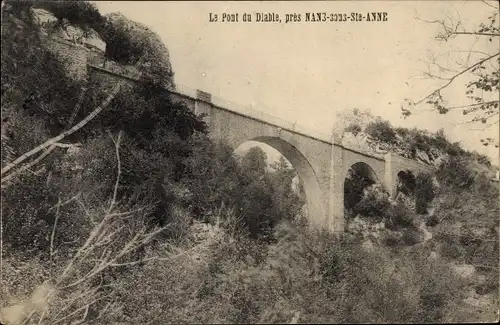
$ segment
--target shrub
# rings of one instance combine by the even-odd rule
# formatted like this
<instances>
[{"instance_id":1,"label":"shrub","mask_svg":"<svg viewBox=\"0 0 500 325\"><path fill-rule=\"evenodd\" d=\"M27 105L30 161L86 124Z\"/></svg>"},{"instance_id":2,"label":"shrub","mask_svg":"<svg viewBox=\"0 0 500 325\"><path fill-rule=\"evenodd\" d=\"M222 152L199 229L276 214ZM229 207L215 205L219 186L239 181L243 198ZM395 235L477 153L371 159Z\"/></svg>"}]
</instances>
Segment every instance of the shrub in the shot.
<instances>
[{"instance_id":1,"label":"shrub","mask_svg":"<svg viewBox=\"0 0 500 325\"><path fill-rule=\"evenodd\" d=\"M476 155L476 161L477 159L478 163L482 164L488 167L490 167L492 166L490 158L485 155L476 153L474 152L475 157Z\"/></svg>"},{"instance_id":2,"label":"shrub","mask_svg":"<svg viewBox=\"0 0 500 325\"><path fill-rule=\"evenodd\" d=\"M453 187L465 188L469 188L474 182L476 174L473 170L471 165L467 158L452 156L449 160L447 164L440 169L437 173L437 177L440 183Z\"/></svg>"},{"instance_id":3,"label":"shrub","mask_svg":"<svg viewBox=\"0 0 500 325\"><path fill-rule=\"evenodd\" d=\"M384 216L386 212L390 205L389 196L382 188L378 186L370 186L364 190L363 196L359 203L354 207L354 211L364 216L381 220Z\"/></svg>"},{"instance_id":4,"label":"shrub","mask_svg":"<svg viewBox=\"0 0 500 325\"><path fill-rule=\"evenodd\" d=\"M2 107L2 119L9 117L12 111L21 109L27 114L35 117L46 123L44 127L54 134L59 133L71 114L80 90L80 85L70 78L63 60L47 49L38 35L35 27L30 24L22 28L16 27L17 21L13 15L2 13L2 36L4 43L1 49L2 53L1 64L2 68L1 85Z\"/></svg>"},{"instance_id":5,"label":"shrub","mask_svg":"<svg viewBox=\"0 0 500 325\"><path fill-rule=\"evenodd\" d=\"M34 255L42 254L45 258L51 244L50 236L54 224L57 220L58 231L54 239L61 256L71 248L81 244L82 234L89 228L89 222L77 208L77 201L71 198L77 193L71 191L70 186L64 187L59 184L65 182L56 175L50 179L44 175L31 175L26 173L19 176L4 189L2 189L3 208L2 213L4 221L3 240L14 252L26 251ZM66 203L58 208L58 202Z\"/></svg>"},{"instance_id":6,"label":"shrub","mask_svg":"<svg viewBox=\"0 0 500 325\"><path fill-rule=\"evenodd\" d=\"M402 239L405 244L412 246L416 244L421 242L422 240L420 233L414 229L408 228L410 229L405 229L403 230Z\"/></svg>"},{"instance_id":7,"label":"shrub","mask_svg":"<svg viewBox=\"0 0 500 325\"><path fill-rule=\"evenodd\" d=\"M107 21L103 28L97 30L103 38L106 43L106 57L119 63L127 65L134 64L142 57L144 62L140 67L142 74L141 79L163 87L169 88L173 88L173 79L174 73L170 61L169 53L167 48L163 43L158 35L145 25L130 20L118 13L113 13L107 17Z\"/></svg>"},{"instance_id":8,"label":"shrub","mask_svg":"<svg viewBox=\"0 0 500 325\"><path fill-rule=\"evenodd\" d=\"M460 143L458 142L454 142L448 147L446 153L450 155L451 156L461 156L465 154L465 150L461 148Z\"/></svg>"},{"instance_id":9,"label":"shrub","mask_svg":"<svg viewBox=\"0 0 500 325\"><path fill-rule=\"evenodd\" d=\"M362 129L360 125L356 123L352 123L354 124L351 124L347 127L345 128L345 132L350 132L355 136L362 131Z\"/></svg>"},{"instance_id":10,"label":"shrub","mask_svg":"<svg viewBox=\"0 0 500 325\"><path fill-rule=\"evenodd\" d=\"M358 213L355 209L356 205L363 199L364 193L365 188L374 184L373 180L359 172L353 169L350 169L349 177L346 178L344 182L344 206L347 210L348 214L351 211L354 217Z\"/></svg>"},{"instance_id":11,"label":"shrub","mask_svg":"<svg viewBox=\"0 0 500 325\"><path fill-rule=\"evenodd\" d=\"M457 260L463 259L465 253L465 249L463 247L460 243L458 239L448 234L437 234L436 239L440 244L440 254L445 257Z\"/></svg>"},{"instance_id":12,"label":"shrub","mask_svg":"<svg viewBox=\"0 0 500 325\"><path fill-rule=\"evenodd\" d=\"M446 152L449 147L451 144L448 140L445 134L444 129L438 129L440 130L436 131L432 140L432 144L433 146Z\"/></svg>"},{"instance_id":13,"label":"shrub","mask_svg":"<svg viewBox=\"0 0 500 325\"><path fill-rule=\"evenodd\" d=\"M415 191L416 207L416 214L423 214L427 213L427 209L428 205L434 198L434 191L432 177L429 173L419 173L416 178L416 187Z\"/></svg>"},{"instance_id":14,"label":"shrub","mask_svg":"<svg viewBox=\"0 0 500 325\"><path fill-rule=\"evenodd\" d=\"M390 229L397 229L404 228L413 227L414 214L409 210L405 204L399 202L393 205L390 205L385 214L386 218L386 227Z\"/></svg>"},{"instance_id":15,"label":"shrub","mask_svg":"<svg viewBox=\"0 0 500 325\"><path fill-rule=\"evenodd\" d=\"M402 245L404 241L403 242L403 237L401 233L400 232L392 231L386 231L383 236L383 242L385 246L393 247L397 247Z\"/></svg>"},{"instance_id":16,"label":"shrub","mask_svg":"<svg viewBox=\"0 0 500 325\"><path fill-rule=\"evenodd\" d=\"M365 132L374 138L380 141L387 143L393 143L396 138L396 133L393 128L389 121L377 120L379 121L374 121L369 123L366 128Z\"/></svg>"},{"instance_id":17,"label":"shrub","mask_svg":"<svg viewBox=\"0 0 500 325\"><path fill-rule=\"evenodd\" d=\"M433 227L439 224L440 221L438 216L433 214L431 215L429 215L426 221L426 226L431 227Z\"/></svg>"}]
</instances>

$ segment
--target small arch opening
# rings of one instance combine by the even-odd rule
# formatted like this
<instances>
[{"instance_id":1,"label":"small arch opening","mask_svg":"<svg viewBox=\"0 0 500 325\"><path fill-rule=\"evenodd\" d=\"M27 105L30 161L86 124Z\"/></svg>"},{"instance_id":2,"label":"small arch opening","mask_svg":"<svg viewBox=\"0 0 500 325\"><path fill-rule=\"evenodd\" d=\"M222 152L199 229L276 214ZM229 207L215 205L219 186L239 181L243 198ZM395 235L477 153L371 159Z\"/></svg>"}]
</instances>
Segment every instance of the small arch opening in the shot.
<instances>
[{"instance_id":1,"label":"small arch opening","mask_svg":"<svg viewBox=\"0 0 500 325\"><path fill-rule=\"evenodd\" d=\"M396 194L401 193L402 193L407 196L412 195L414 194L416 187L416 178L412 171L408 170L404 171L400 171L397 175L396 192Z\"/></svg>"},{"instance_id":2,"label":"small arch opening","mask_svg":"<svg viewBox=\"0 0 500 325\"><path fill-rule=\"evenodd\" d=\"M362 162L359 162L354 164L350 167L344 180L344 215L348 218L356 216L358 212L356 208L358 204L362 199L364 194L364 190L368 187L379 182L375 173L371 167L367 164Z\"/></svg>"}]
</instances>

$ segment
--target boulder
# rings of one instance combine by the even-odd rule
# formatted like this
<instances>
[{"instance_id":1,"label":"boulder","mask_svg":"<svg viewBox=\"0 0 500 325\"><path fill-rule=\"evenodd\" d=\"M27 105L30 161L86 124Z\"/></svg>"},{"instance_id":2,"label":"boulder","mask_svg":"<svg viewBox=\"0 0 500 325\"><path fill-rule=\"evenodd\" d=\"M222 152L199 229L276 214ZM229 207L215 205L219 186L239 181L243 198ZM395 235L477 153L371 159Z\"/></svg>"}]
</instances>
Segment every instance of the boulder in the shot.
<instances>
[{"instance_id":1,"label":"boulder","mask_svg":"<svg viewBox=\"0 0 500 325\"><path fill-rule=\"evenodd\" d=\"M105 53L106 49L106 44L95 30L89 29L85 31L79 27L66 23L60 28L63 30L62 37L67 40L84 46L90 49L96 50L100 52Z\"/></svg>"},{"instance_id":2,"label":"boulder","mask_svg":"<svg viewBox=\"0 0 500 325\"><path fill-rule=\"evenodd\" d=\"M373 251L374 249L374 245L371 240L367 239L368 240L363 241L362 246L362 248L368 251Z\"/></svg>"},{"instance_id":3,"label":"boulder","mask_svg":"<svg viewBox=\"0 0 500 325\"><path fill-rule=\"evenodd\" d=\"M359 216L357 216L349 222L347 224L347 229L350 233L355 234L362 234L368 227L368 222L364 220Z\"/></svg>"},{"instance_id":4,"label":"boulder","mask_svg":"<svg viewBox=\"0 0 500 325\"><path fill-rule=\"evenodd\" d=\"M59 21L51 12L44 9L36 8L30 8L34 23L38 26L38 27L42 33L49 36L61 38L72 42L76 44L80 44L85 46L88 48L97 50L104 53L106 49L106 44L98 33L92 29L84 30L78 26L72 25L65 19L60 25Z\"/></svg>"},{"instance_id":5,"label":"boulder","mask_svg":"<svg viewBox=\"0 0 500 325\"><path fill-rule=\"evenodd\" d=\"M429 231L425 225L425 223L422 223L419 228L422 234L423 240L425 242L432 239L433 237L432 232Z\"/></svg>"},{"instance_id":6,"label":"boulder","mask_svg":"<svg viewBox=\"0 0 500 325\"><path fill-rule=\"evenodd\" d=\"M431 260L435 260L439 257L437 252L433 251L431 253L430 251L429 257Z\"/></svg>"},{"instance_id":7,"label":"boulder","mask_svg":"<svg viewBox=\"0 0 500 325\"><path fill-rule=\"evenodd\" d=\"M42 29L46 29L50 26L54 26L58 23L58 19L50 12L44 9L36 8L30 8L31 14L33 18L34 23L40 28Z\"/></svg>"},{"instance_id":8,"label":"boulder","mask_svg":"<svg viewBox=\"0 0 500 325\"><path fill-rule=\"evenodd\" d=\"M144 58L142 65L139 67L145 77L148 77L163 86L169 88L173 88L173 70L171 65L169 51L159 36L145 25L130 20L120 13L112 13L105 16L111 29L118 30L125 33L129 44L133 48L142 50L142 54ZM117 43L111 46L118 47L121 45ZM108 47L110 46L109 42L113 39L108 39ZM135 62L131 62L123 64L135 64ZM132 58L135 60L140 58Z\"/></svg>"},{"instance_id":9,"label":"boulder","mask_svg":"<svg viewBox=\"0 0 500 325\"><path fill-rule=\"evenodd\" d=\"M454 273L463 278L470 278L474 275L475 271L475 267L473 265L465 264L458 265L452 264L452 269Z\"/></svg>"},{"instance_id":10,"label":"boulder","mask_svg":"<svg viewBox=\"0 0 500 325\"><path fill-rule=\"evenodd\" d=\"M430 165L431 163L431 162L427 154L428 153L418 150L416 152L415 158L416 158Z\"/></svg>"}]
</instances>

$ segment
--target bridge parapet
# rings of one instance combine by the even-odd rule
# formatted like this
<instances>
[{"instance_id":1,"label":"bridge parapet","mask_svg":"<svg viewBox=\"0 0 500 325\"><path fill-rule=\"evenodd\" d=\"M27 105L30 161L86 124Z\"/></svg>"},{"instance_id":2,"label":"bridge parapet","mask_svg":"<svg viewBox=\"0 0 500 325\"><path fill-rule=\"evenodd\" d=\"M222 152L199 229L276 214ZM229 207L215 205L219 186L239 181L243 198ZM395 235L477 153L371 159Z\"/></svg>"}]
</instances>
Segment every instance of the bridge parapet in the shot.
<instances>
[{"instance_id":1,"label":"bridge parapet","mask_svg":"<svg viewBox=\"0 0 500 325\"><path fill-rule=\"evenodd\" d=\"M263 110L259 110L250 105L244 105L233 102L200 90L196 90L186 86L178 84L176 83L175 92L181 95L192 98L194 100L199 100L210 103L217 108L225 110L270 124L280 128L294 133L298 133L331 144L339 144L331 135L325 134L311 128L306 127L295 122L291 122L264 112Z\"/></svg>"},{"instance_id":2,"label":"bridge parapet","mask_svg":"<svg viewBox=\"0 0 500 325\"><path fill-rule=\"evenodd\" d=\"M226 110L241 115L263 122L294 133L298 133L308 137L316 139L326 143L340 145L340 139L332 135L326 134L305 126L292 122L283 119L266 113L264 111L253 108L251 105L244 105L224 99L206 92L179 84L174 84L174 90L168 90L172 93L189 98L194 101L201 101L212 105L220 109ZM139 81L138 79L126 74L115 71L103 66L104 59L99 58L92 58L87 61L88 66L94 69L127 79L134 81Z\"/></svg>"}]
</instances>

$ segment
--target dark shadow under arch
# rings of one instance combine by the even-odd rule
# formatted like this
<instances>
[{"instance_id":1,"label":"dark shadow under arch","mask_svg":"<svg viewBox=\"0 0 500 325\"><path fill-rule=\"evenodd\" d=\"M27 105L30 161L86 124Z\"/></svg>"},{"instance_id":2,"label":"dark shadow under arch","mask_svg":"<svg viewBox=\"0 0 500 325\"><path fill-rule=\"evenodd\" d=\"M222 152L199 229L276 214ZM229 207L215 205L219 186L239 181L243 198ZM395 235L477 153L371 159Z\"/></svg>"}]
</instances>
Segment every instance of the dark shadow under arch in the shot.
<instances>
[{"instance_id":1,"label":"dark shadow under arch","mask_svg":"<svg viewBox=\"0 0 500 325\"><path fill-rule=\"evenodd\" d=\"M415 176L411 170L405 170L407 171L402 171L398 172L397 176L396 189L396 195L399 191L400 192L406 195L411 195L414 193L416 186L416 180Z\"/></svg>"},{"instance_id":2,"label":"dark shadow under arch","mask_svg":"<svg viewBox=\"0 0 500 325\"><path fill-rule=\"evenodd\" d=\"M363 162L357 162L348 169L347 174L344 179L344 215L347 217L351 217L356 214L355 207L360 202L363 197L363 192L366 187L380 182L373 168Z\"/></svg>"}]
</instances>

